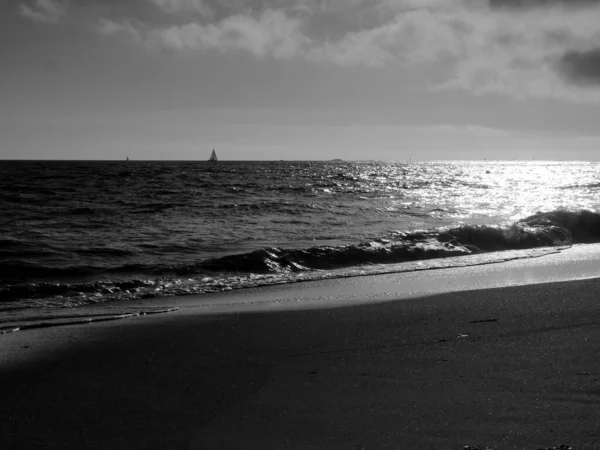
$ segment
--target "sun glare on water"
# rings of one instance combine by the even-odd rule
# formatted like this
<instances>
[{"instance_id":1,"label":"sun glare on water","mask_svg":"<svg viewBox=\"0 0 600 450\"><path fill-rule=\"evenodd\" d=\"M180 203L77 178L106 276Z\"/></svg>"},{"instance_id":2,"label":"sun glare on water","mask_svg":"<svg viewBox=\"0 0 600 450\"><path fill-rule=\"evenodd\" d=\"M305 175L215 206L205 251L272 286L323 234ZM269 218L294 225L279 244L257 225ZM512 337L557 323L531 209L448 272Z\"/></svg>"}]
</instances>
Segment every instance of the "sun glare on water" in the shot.
<instances>
[{"instance_id":1,"label":"sun glare on water","mask_svg":"<svg viewBox=\"0 0 600 450\"><path fill-rule=\"evenodd\" d=\"M574 165L570 162L564 162L522 161L502 166L503 171L502 176L498 177L497 184L503 189L494 189L490 194L500 197L495 200L500 202L508 214L509 220L516 220L540 211L549 211L563 208L567 209L576 204L578 208L585 207L592 208L593 204L582 205L582 199L578 196L577 191L569 188L586 185L593 181L593 173L573 171L571 166L567 171L565 166Z\"/></svg>"}]
</instances>

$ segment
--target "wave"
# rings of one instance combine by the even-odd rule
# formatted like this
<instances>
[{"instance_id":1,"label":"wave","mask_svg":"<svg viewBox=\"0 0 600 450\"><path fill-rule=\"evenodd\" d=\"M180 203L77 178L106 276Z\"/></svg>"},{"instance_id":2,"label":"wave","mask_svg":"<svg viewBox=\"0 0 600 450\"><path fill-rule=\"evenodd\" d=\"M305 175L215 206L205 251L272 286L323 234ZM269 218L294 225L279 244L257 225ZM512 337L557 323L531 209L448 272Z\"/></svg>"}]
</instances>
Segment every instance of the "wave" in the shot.
<instances>
[{"instance_id":1,"label":"wave","mask_svg":"<svg viewBox=\"0 0 600 450\"><path fill-rule=\"evenodd\" d=\"M85 255L104 256L115 257L113 256L119 257L135 255L137 252L133 250L123 248L103 247L90 247L92 248L75 249L74 253Z\"/></svg>"},{"instance_id":2,"label":"wave","mask_svg":"<svg viewBox=\"0 0 600 450\"><path fill-rule=\"evenodd\" d=\"M60 254L60 250L53 246L46 244L33 243L15 238L7 237L9 238L0 238L0 247L2 250L0 253L0 260L8 260L8 258L39 257L54 257Z\"/></svg>"},{"instance_id":3,"label":"wave","mask_svg":"<svg viewBox=\"0 0 600 450\"><path fill-rule=\"evenodd\" d=\"M15 284L0 287L2 301L8 302L23 299L39 298L55 296L62 296L72 294L96 294L101 295L112 294L116 291L127 292L144 287L151 287L155 285L155 282L147 280L135 279L133 280L110 282L64 283L48 282Z\"/></svg>"},{"instance_id":4,"label":"wave","mask_svg":"<svg viewBox=\"0 0 600 450\"><path fill-rule=\"evenodd\" d=\"M0 261L0 271L4 280L0 289L0 297L4 301L55 296L68 296L73 293L89 293L88 298L93 300L133 289L145 289L146 295L165 295L173 277L185 276L192 283L203 283L206 278L216 284L215 278L228 276L241 277L288 275L319 271L325 271L426 260L510 250L520 250L576 244L600 242L600 214L592 211L555 210L550 212L540 212L511 224L502 226L467 225L422 231L388 233L382 238L351 245L317 246L306 248L263 248L250 252L209 259L186 265L155 265L129 264L110 267L76 266L55 267L18 260ZM98 247L95 251L107 251L112 254L126 255L129 251L116 248L102 249ZM201 284L187 287L181 294L203 292ZM99 274L112 281L84 281ZM2 240L7 244L14 244L13 240ZM78 277L83 277L83 281L77 282Z\"/></svg>"},{"instance_id":5,"label":"wave","mask_svg":"<svg viewBox=\"0 0 600 450\"><path fill-rule=\"evenodd\" d=\"M320 246L303 249L266 248L247 253L212 259L184 268L180 273L192 273L199 270L262 273L298 272L312 270L329 270L353 266L371 264L387 264L488 252L585 243L600 242L600 214L585 210L577 211L558 210L544 213L540 212L507 226L466 225L458 227L429 231L406 233L396 233L392 239L380 239L360 244L343 246Z\"/></svg>"},{"instance_id":6,"label":"wave","mask_svg":"<svg viewBox=\"0 0 600 450\"><path fill-rule=\"evenodd\" d=\"M43 264L20 260L18 260L0 262L0 271L2 274L2 280L26 279L36 277L63 277L84 276L93 274L98 272L87 266L78 266L56 267L47 266Z\"/></svg>"},{"instance_id":7,"label":"wave","mask_svg":"<svg viewBox=\"0 0 600 450\"><path fill-rule=\"evenodd\" d=\"M95 212L97 211L92 208L86 207L77 207L79 208L74 208L69 211L71 215L87 215L97 213Z\"/></svg>"},{"instance_id":8,"label":"wave","mask_svg":"<svg viewBox=\"0 0 600 450\"><path fill-rule=\"evenodd\" d=\"M165 273L172 272L172 268L168 266L156 266L140 264L126 264L117 266L109 267L87 265L73 266L62 266L46 265L22 260L0 261L0 272L2 276L0 279L0 285L10 284L20 280L45 279L68 279L72 278L96 276L110 274L125 276L132 274L136 274L157 275ZM116 253L119 255L127 254L117 250Z\"/></svg>"},{"instance_id":9,"label":"wave","mask_svg":"<svg viewBox=\"0 0 600 450\"><path fill-rule=\"evenodd\" d=\"M598 182L593 182L595 183L581 184L569 185L561 187L560 189L568 190L569 189L595 189L600 188L600 183Z\"/></svg>"}]
</instances>

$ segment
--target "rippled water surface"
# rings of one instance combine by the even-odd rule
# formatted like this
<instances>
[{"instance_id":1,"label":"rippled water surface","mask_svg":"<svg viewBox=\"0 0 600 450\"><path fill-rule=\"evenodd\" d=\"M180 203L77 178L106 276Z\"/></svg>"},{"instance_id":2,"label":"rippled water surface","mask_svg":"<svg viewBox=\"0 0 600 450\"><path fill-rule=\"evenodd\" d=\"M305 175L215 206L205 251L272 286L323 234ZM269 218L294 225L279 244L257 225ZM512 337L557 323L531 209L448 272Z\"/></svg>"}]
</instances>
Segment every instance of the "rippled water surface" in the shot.
<instances>
[{"instance_id":1,"label":"rippled water surface","mask_svg":"<svg viewBox=\"0 0 600 450\"><path fill-rule=\"evenodd\" d=\"M205 162L32 162L4 161L0 163L0 286L22 289L25 294L11 295L10 300L51 295L37 284L108 283L108 287L90 289L97 296L109 295L101 289L136 290L143 283L158 283L166 294L168 283L179 283L182 273L197 286L224 275L263 276L269 273L323 269L317 264L308 268L305 261L328 258L330 268L383 262L360 256L354 262L346 248L338 260L322 253L324 247L339 249L371 242L399 242L401 232L467 225L507 225L540 211L600 210L600 164L588 162L433 162L411 163L363 162L221 162L211 165ZM233 255L249 255L269 248L298 250L310 249L310 258L303 254L271 253L276 263L259 270L251 257L222 265L206 262ZM58 287L52 296L72 292Z\"/></svg>"}]
</instances>

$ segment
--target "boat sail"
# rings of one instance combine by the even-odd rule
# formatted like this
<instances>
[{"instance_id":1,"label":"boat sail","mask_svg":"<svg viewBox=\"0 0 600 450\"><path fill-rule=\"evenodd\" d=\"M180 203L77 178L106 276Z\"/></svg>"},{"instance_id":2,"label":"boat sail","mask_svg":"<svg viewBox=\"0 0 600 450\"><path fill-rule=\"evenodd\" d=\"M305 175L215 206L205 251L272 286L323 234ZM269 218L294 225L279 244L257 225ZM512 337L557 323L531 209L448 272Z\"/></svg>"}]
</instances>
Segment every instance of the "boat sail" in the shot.
<instances>
[{"instance_id":1,"label":"boat sail","mask_svg":"<svg viewBox=\"0 0 600 450\"><path fill-rule=\"evenodd\" d=\"M209 159L209 162L218 162L218 158L217 158L215 150L213 148L212 153Z\"/></svg>"}]
</instances>

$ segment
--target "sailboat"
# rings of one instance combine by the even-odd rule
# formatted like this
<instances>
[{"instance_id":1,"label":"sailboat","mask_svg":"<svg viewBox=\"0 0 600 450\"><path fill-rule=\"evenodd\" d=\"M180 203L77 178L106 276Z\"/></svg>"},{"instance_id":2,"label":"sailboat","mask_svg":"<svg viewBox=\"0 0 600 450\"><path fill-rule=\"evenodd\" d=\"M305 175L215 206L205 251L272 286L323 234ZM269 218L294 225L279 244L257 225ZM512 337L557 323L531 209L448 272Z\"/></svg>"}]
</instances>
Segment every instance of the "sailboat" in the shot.
<instances>
[{"instance_id":1,"label":"sailboat","mask_svg":"<svg viewBox=\"0 0 600 450\"><path fill-rule=\"evenodd\" d=\"M209 162L214 162L214 163L218 162L218 158L217 158L215 150L213 148L212 153L209 159Z\"/></svg>"}]
</instances>

